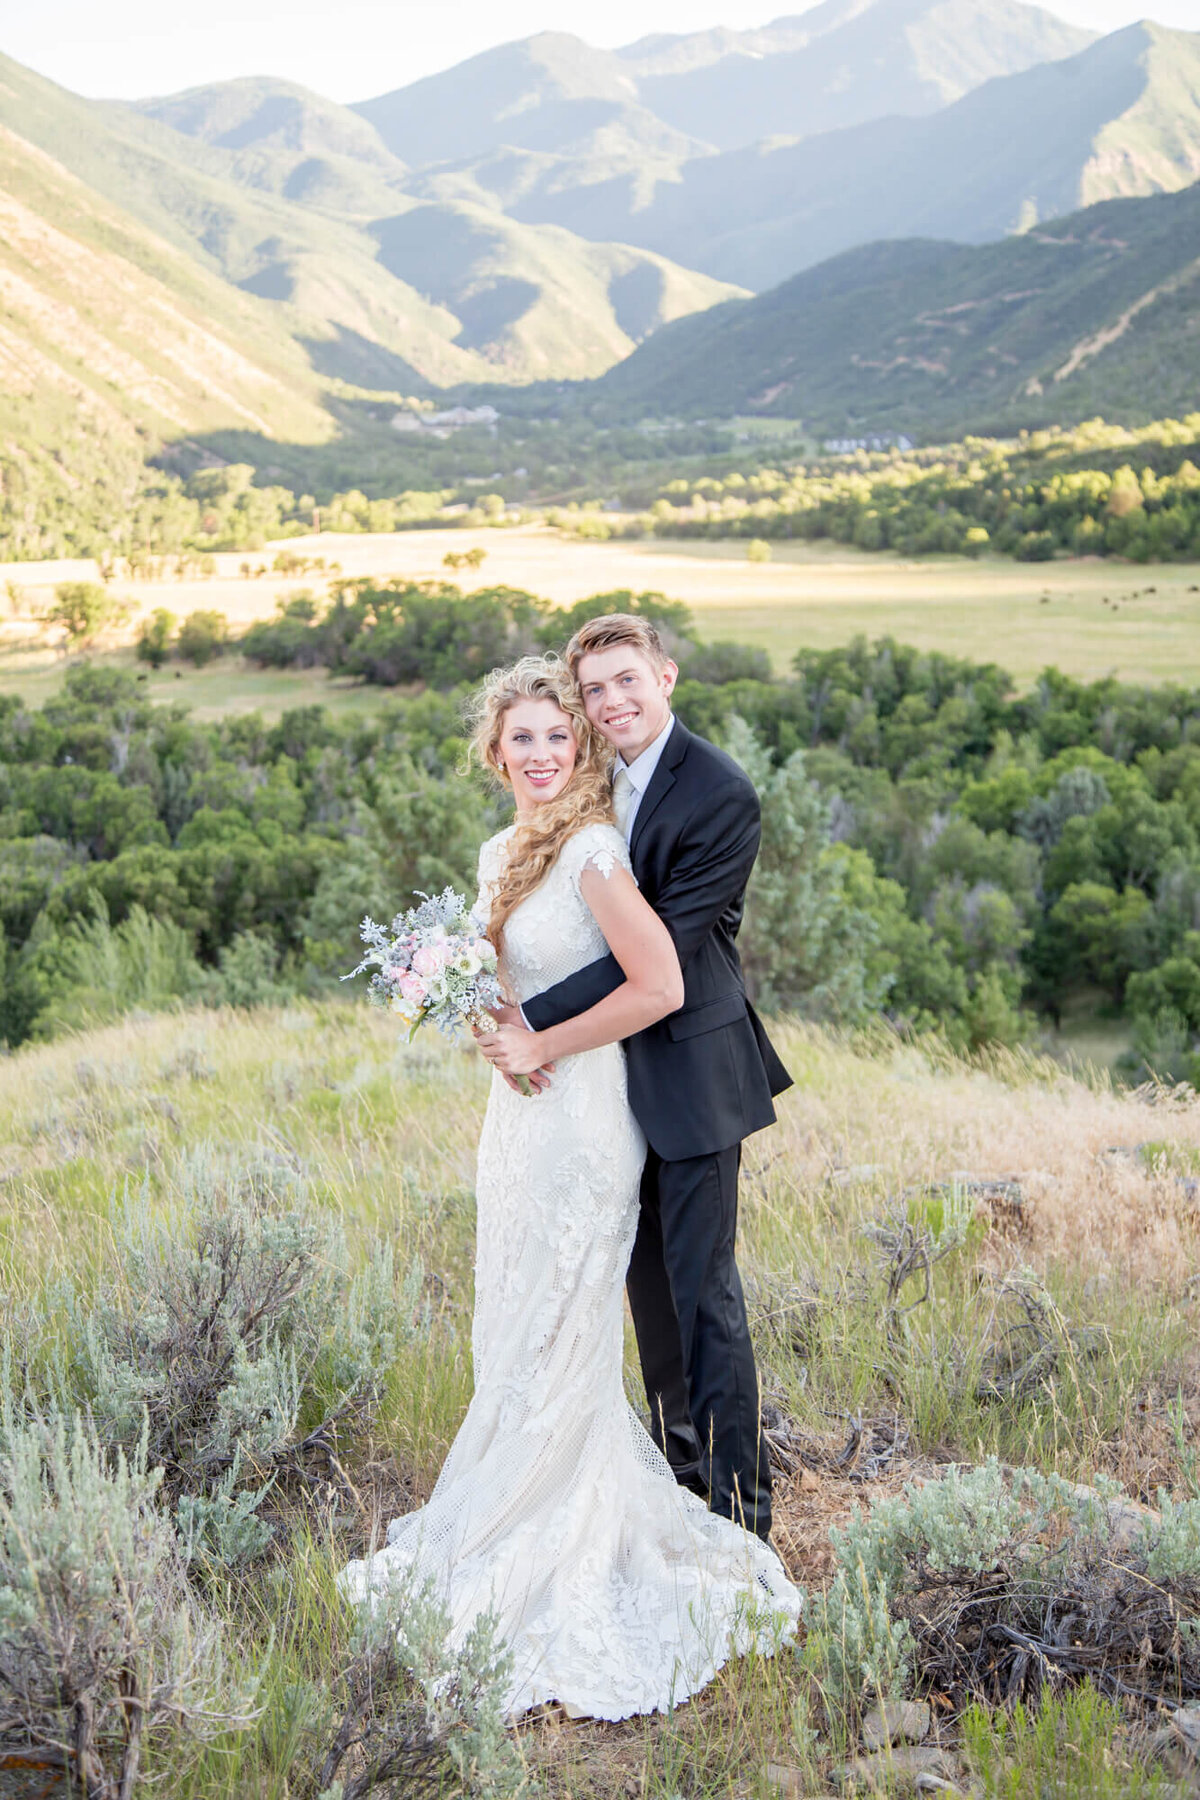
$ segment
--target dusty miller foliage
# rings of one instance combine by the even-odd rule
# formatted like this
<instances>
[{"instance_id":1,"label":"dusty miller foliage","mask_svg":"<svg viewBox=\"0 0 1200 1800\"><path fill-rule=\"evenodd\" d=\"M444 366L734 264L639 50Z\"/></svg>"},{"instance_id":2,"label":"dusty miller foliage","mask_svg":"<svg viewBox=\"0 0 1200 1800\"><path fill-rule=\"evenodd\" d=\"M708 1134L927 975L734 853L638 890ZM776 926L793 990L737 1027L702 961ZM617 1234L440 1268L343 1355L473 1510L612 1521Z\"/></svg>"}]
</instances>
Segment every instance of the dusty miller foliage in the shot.
<instances>
[{"instance_id":1,"label":"dusty miller foliage","mask_svg":"<svg viewBox=\"0 0 1200 1800\"><path fill-rule=\"evenodd\" d=\"M900 1497L879 1502L833 1535L837 1571L815 1617L816 1645L830 1691L849 1704L910 1691L915 1683L947 1692L959 1704L1036 1697L1042 1688L1086 1677L1107 1693L1155 1705L1200 1695L1200 1502L1175 1503L1161 1494L1159 1515L1131 1509L1116 1484L1100 1480L1086 1488L1032 1469L1005 1470L994 1458L974 1470L951 1469L942 1480L907 1487Z\"/></svg>"},{"instance_id":2,"label":"dusty miller foliage","mask_svg":"<svg viewBox=\"0 0 1200 1800\"><path fill-rule=\"evenodd\" d=\"M341 1224L306 1201L297 1173L277 1158L231 1162L203 1152L193 1159L183 1202L167 1213L156 1210L146 1189L126 1198L115 1213L116 1267L93 1293L67 1289L57 1297L67 1316L70 1354L44 1374L43 1404L86 1409L101 1443L129 1451L144 1441L148 1464L161 1466L187 1555L237 1565L261 1553L271 1533L258 1508L282 1478L325 1488L342 1480L338 1440L372 1415L401 1341L424 1328L423 1271L416 1263L398 1284L390 1244L378 1243L363 1266L352 1272Z\"/></svg>"},{"instance_id":3,"label":"dusty miller foliage","mask_svg":"<svg viewBox=\"0 0 1200 1800\"><path fill-rule=\"evenodd\" d=\"M0 1453L0 1741L38 1752L64 1769L87 1800L129 1800L149 1741L183 1731L200 1740L251 1723L256 1709L255 1678L227 1663L219 1625L189 1587L172 1522L155 1506L162 1471L146 1469L143 1446L131 1457L107 1455L83 1423L19 1421L7 1410Z\"/></svg>"}]
</instances>

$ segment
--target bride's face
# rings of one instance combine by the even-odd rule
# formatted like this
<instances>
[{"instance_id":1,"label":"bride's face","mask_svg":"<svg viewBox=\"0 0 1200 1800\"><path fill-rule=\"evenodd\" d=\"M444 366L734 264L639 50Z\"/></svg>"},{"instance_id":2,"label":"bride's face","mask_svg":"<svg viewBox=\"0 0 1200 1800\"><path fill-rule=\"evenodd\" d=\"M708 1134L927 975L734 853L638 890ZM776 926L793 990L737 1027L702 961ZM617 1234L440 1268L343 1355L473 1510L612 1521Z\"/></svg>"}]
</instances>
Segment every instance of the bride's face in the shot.
<instances>
[{"instance_id":1,"label":"bride's face","mask_svg":"<svg viewBox=\"0 0 1200 1800\"><path fill-rule=\"evenodd\" d=\"M556 797L563 791L576 765L578 750L572 719L550 699L518 701L505 712L496 757L508 772L519 814Z\"/></svg>"}]
</instances>

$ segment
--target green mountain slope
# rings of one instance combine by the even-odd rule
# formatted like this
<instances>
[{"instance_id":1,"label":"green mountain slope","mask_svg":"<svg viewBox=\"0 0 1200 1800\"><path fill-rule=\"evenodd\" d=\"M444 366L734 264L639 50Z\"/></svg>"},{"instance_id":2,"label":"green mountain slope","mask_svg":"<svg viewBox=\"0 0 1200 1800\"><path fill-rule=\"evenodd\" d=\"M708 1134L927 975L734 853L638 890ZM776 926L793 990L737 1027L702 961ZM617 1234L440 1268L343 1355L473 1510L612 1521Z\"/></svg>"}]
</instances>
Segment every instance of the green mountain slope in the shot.
<instances>
[{"instance_id":1,"label":"green mountain slope","mask_svg":"<svg viewBox=\"0 0 1200 1800\"><path fill-rule=\"evenodd\" d=\"M814 431L851 434L892 430L928 437L954 430L1074 421L1100 413L1126 422L1195 408L1200 397L1200 189L1200 183L1175 194L1103 203L1022 236L980 247L911 240L875 243L835 258L750 301L736 302L668 328L585 392L606 414L717 417L749 412L800 418Z\"/></svg>"},{"instance_id":2,"label":"green mountain slope","mask_svg":"<svg viewBox=\"0 0 1200 1800\"><path fill-rule=\"evenodd\" d=\"M311 347L314 364L323 374L387 388L479 378L483 365L453 344L458 322L379 266L374 247L353 224L328 217L260 189L242 187L231 178L232 152L189 139L132 109L83 100L7 59L0 58L0 122L56 159L98 195L128 213L210 271L262 298L279 303L278 331Z\"/></svg>"},{"instance_id":3,"label":"green mountain slope","mask_svg":"<svg viewBox=\"0 0 1200 1800\"><path fill-rule=\"evenodd\" d=\"M687 162L676 179L639 200L621 176L570 189L541 178L506 202L514 217L563 223L586 236L620 236L758 289L860 243L887 236L937 235L977 243L1103 198L1179 189L1200 175L1200 33L1175 32L1144 23L1113 34L1075 56L987 83L928 118L886 118L787 144L770 143Z\"/></svg>"},{"instance_id":4,"label":"green mountain slope","mask_svg":"<svg viewBox=\"0 0 1200 1800\"><path fill-rule=\"evenodd\" d=\"M104 516L112 525L127 513L144 459L166 438L233 429L311 443L330 437L334 428L319 381L301 347L280 330L271 308L227 283L102 199L46 154L0 125L0 484L10 515L25 519L27 554L56 549L55 516Z\"/></svg>"},{"instance_id":5,"label":"green mountain slope","mask_svg":"<svg viewBox=\"0 0 1200 1800\"><path fill-rule=\"evenodd\" d=\"M11 62L0 61L0 121L56 158L83 181L209 269L275 307L279 332L304 345L317 372L362 386L393 390L492 379L592 376L627 354L645 332L691 308L727 298L732 286L671 268L655 253L583 241L564 231L503 221L482 227L470 207L439 206L399 190L402 167L359 116L283 83L235 83L151 103L147 110L83 101ZM428 251L444 235L448 246L445 269ZM639 295L659 295L631 306L626 296L630 281ZM447 302L460 300L466 309L461 317ZM625 329L635 314L645 329Z\"/></svg>"},{"instance_id":6,"label":"green mountain slope","mask_svg":"<svg viewBox=\"0 0 1200 1800\"><path fill-rule=\"evenodd\" d=\"M355 113L296 84L263 77L225 81L136 104L136 112L226 155L219 170L242 186L259 189L339 215L375 216L388 210L405 177L405 165L389 152L370 124Z\"/></svg>"},{"instance_id":7,"label":"green mountain slope","mask_svg":"<svg viewBox=\"0 0 1200 1800\"><path fill-rule=\"evenodd\" d=\"M320 437L329 430L319 383L298 346L279 330L268 308L221 280L97 196L53 159L0 126L0 273L4 294L5 393L32 394L40 387L68 394L90 413L146 429L206 429L235 424L271 434Z\"/></svg>"}]
</instances>

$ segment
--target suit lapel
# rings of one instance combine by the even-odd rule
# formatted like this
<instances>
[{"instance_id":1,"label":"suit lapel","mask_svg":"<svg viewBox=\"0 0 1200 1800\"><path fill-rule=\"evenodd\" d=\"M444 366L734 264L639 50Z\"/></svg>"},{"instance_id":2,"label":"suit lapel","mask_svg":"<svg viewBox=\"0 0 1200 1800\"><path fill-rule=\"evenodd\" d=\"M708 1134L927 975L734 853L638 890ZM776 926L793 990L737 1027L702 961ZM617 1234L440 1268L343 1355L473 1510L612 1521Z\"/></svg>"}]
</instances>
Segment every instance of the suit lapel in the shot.
<instances>
[{"instance_id":1,"label":"suit lapel","mask_svg":"<svg viewBox=\"0 0 1200 1800\"><path fill-rule=\"evenodd\" d=\"M635 866L639 844L649 820L676 782L675 771L685 756L691 735L676 716L672 727L670 739L638 806L630 841L630 854Z\"/></svg>"}]
</instances>

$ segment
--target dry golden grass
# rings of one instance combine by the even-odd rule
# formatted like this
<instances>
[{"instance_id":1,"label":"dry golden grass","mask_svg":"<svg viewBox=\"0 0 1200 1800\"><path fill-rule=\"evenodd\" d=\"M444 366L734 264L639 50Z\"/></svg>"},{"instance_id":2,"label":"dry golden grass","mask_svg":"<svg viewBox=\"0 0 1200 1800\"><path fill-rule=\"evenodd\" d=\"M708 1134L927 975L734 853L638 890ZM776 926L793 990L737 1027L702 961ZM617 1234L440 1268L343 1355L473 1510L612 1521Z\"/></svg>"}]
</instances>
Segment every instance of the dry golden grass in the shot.
<instances>
[{"instance_id":1,"label":"dry golden grass","mask_svg":"<svg viewBox=\"0 0 1200 1800\"><path fill-rule=\"evenodd\" d=\"M1089 1081L1072 1077L1049 1062L997 1057L991 1073L947 1060L939 1069L918 1049L901 1045L880 1058L865 1058L817 1032L789 1032L788 1051L798 1087L782 1102L780 1129L752 1141L750 1160L768 1170L769 1191L794 1227L807 1193L866 1194L870 1205L882 1194L948 1178L956 1171L1020 1182L1023 1194L1021 1240L1023 1257L1045 1269L1056 1265L1084 1276L1183 1295L1196 1279L1200 1246L1200 1196L1175 1177L1200 1172L1200 1097L1190 1090L1174 1102L1151 1107L1099 1074Z\"/></svg>"}]
</instances>

